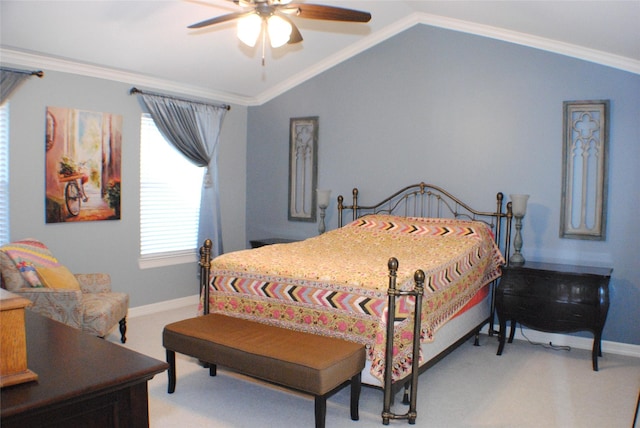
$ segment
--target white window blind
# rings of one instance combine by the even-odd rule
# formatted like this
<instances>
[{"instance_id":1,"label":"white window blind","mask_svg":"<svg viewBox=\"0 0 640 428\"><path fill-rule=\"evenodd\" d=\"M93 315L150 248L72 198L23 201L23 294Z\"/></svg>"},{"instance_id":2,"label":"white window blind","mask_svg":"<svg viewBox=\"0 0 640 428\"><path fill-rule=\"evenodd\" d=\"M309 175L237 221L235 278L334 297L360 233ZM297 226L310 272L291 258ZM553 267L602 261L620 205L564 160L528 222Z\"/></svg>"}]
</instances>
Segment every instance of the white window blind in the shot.
<instances>
[{"instance_id":1,"label":"white window blind","mask_svg":"<svg viewBox=\"0 0 640 428\"><path fill-rule=\"evenodd\" d=\"M152 267L193 261L196 255L201 187L204 169L193 164L164 139L148 114L143 114L141 121L140 202L140 267Z\"/></svg>"},{"instance_id":2,"label":"white window blind","mask_svg":"<svg viewBox=\"0 0 640 428\"><path fill-rule=\"evenodd\" d=\"M0 246L10 242L9 229L9 103L6 102L0 106Z\"/></svg>"}]
</instances>

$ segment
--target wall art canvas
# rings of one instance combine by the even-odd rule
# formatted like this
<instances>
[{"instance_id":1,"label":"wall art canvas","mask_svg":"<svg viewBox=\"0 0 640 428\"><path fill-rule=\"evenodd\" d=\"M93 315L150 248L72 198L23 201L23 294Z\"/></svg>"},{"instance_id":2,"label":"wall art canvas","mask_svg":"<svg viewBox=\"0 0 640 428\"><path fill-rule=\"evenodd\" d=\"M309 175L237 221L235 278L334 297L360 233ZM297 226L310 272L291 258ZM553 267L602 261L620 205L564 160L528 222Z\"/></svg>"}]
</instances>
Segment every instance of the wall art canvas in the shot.
<instances>
[{"instance_id":1,"label":"wall art canvas","mask_svg":"<svg viewBox=\"0 0 640 428\"><path fill-rule=\"evenodd\" d=\"M46 223L111 220L120 219L121 213L120 199L121 185L121 165L122 115L58 107L47 107L45 140L46 158L45 172L46 180Z\"/></svg>"}]
</instances>

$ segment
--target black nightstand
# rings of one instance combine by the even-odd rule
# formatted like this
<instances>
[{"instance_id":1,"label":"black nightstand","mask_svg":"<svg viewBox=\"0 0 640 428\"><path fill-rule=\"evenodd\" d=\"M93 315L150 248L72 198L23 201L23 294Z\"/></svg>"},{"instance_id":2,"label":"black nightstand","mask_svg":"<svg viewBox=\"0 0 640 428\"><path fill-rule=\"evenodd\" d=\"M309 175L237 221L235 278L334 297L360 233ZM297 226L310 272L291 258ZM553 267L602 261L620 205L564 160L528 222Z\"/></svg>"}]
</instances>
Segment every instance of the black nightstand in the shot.
<instances>
[{"instance_id":1,"label":"black nightstand","mask_svg":"<svg viewBox=\"0 0 640 428\"><path fill-rule=\"evenodd\" d=\"M298 241L293 239L279 238L265 238L267 239L251 240L250 239L251 248L257 248L268 245L283 243L290 243Z\"/></svg>"},{"instance_id":2,"label":"black nightstand","mask_svg":"<svg viewBox=\"0 0 640 428\"><path fill-rule=\"evenodd\" d=\"M537 330L560 333L580 331L591 331L594 335L592 354L593 370L598 371L597 357L601 355L601 338L609 307L609 295L608 286L612 269L606 268L528 262L520 267L511 266L503 268L503 274L496 289L495 304L500 326L499 345L497 355L501 355L504 348L507 320L511 320L511 329L508 342L513 341L516 322Z\"/></svg>"}]
</instances>

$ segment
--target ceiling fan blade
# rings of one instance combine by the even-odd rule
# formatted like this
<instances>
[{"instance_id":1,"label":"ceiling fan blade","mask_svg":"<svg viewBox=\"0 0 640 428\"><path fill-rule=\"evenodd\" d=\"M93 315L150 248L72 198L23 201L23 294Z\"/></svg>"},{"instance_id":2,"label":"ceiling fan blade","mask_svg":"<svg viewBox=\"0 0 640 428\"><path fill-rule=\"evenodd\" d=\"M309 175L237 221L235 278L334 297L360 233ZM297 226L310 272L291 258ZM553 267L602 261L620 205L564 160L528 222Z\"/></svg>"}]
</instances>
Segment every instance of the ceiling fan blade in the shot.
<instances>
[{"instance_id":1,"label":"ceiling fan blade","mask_svg":"<svg viewBox=\"0 0 640 428\"><path fill-rule=\"evenodd\" d=\"M357 22L369 22L371 18L371 14L367 12L344 8L323 5L300 3L293 3L285 5L283 9L298 9L297 17L311 19Z\"/></svg>"},{"instance_id":2,"label":"ceiling fan blade","mask_svg":"<svg viewBox=\"0 0 640 428\"><path fill-rule=\"evenodd\" d=\"M212 25L217 24L228 21L241 18L250 15L256 12L252 10L250 11L236 12L212 18L193 24L189 25L188 28L193 29L201 28Z\"/></svg>"}]
</instances>

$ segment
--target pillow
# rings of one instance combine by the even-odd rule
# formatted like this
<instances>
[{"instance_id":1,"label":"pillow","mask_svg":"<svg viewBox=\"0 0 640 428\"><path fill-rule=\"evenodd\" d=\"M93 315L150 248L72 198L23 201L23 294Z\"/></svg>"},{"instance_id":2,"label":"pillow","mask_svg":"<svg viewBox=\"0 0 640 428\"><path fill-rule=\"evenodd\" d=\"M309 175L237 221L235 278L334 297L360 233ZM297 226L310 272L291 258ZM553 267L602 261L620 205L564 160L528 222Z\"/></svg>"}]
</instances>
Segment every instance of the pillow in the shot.
<instances>
[{"instance_id":1,"label":"pillow","mask_svg":"<svg viewBox=\"0 0 640 428\"><path fill-rule=\"evenodd\" d=\"M37 273L43 285L48 288L57 289L80 290L80 286L78 281L74 275L63 265L58 265L60 266L47 268L45 267L36 267Z\"/></svg>"},{"instance_id":2,"label":"pillow","mask_svg":"<svg viewBox=\"0 0 640 428\"><path fill-rule=\"evenodd\" d=\"M28 286L35 287L44 287L36 271L36 267L55 267L60 265L58 261L43 243L31 238L4 244L0 249L2 253L7 255L22 275ZM9 284L14 288L21 288L21 286L14 284Z\"/></svg>"},{"instance_id":3,"label":"pillow","mask_svg":"<svg viewBox=\"0 0 640 428\"><path fill-rule=\"evenodd\" d=\"M19 262L17 265L18 270L22 275L25 280L32 286L30 287L41 288L45 286L40 279L35 266L30 263L26 262Z\"/></svg>"},{"instance_id":4,"label":"pillow","mask_svg":"<svg viewBox=\"0 0 640 428\"><path fill-rule=\"evenodd\" d=\"M31 284L27 282L22 274L16 265L6 253L2 251L2 247L0 247L0 274L2 278L2 287L10 291L15 291L25 287L31 287ZM37 273L34 272L36 276L37 278ZM39 278L37 280L40 284Z\"/></svg>"}]
</instances>

